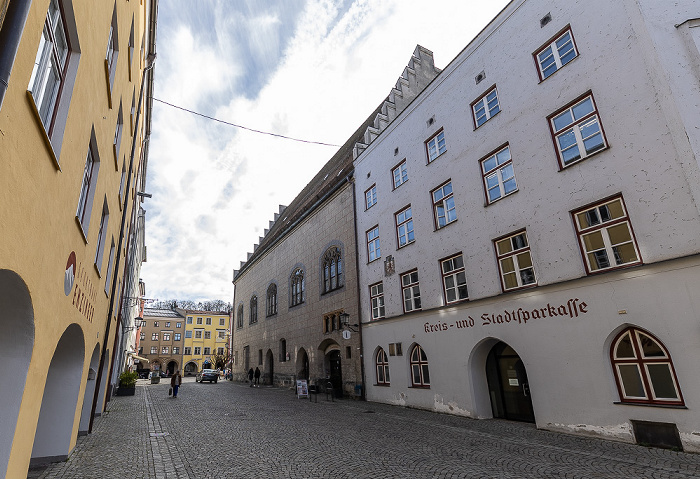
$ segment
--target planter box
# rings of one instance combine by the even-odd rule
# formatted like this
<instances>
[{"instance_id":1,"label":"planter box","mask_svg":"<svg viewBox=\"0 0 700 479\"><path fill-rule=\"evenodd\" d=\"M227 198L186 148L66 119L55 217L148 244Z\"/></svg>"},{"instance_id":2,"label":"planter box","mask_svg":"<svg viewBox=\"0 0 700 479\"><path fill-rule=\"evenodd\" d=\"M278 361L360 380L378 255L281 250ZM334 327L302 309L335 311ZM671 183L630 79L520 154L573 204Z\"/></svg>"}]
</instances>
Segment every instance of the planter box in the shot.
<instances>
[{"instance_id":1,"label":"planter box","mask_svg":"<svg viewBox=\"0 0 700 479\"><path fill-rule=\"evenodd\" d=\"M160 376L156 375L151 377L151 384L159 384L160 380Z\"/></svg>"},{"instance_id":2,"label":"planter box","mask_svg":"<svg viewBox=\"0 0 700 479\"><path fill-rule=\"evenodd\" d=\"M130 388L120 387L119 387L116 392L117 397L118 396L131 396L135 395L135 387Z\"/></svg>"}]
</instances>

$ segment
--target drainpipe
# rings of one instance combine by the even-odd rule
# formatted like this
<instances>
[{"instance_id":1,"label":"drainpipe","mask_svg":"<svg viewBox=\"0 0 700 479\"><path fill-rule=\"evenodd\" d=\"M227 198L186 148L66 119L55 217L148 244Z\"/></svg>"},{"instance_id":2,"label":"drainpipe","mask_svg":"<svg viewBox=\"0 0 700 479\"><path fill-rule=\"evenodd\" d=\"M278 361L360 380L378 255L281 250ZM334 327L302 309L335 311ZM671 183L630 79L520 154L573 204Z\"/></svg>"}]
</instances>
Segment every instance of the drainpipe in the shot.
<instances>
[{"instance_id":1,"label":"drainpipe","mask_svg":"<svg viewBox=\"0 0 700 479\"><path fill-rule=\"evenodd\" d=\"M4 97L9 85L9 80L18 49L31 4L31 0L9 0L5 16L0 29L0 110L2 107Z\"/></svg>"},{"instance_id":2,"label":"drainpipe","mask_svg":"<svg viewBox=\"0 0 700 479\"><path fill-rule=\"evenodd\" d=\"M353 212L355 239L355 252L357 292L357 304L358 326L358 330L360 353L361 379L362 390L361 391L361 399L366 401L366 386L364 360L364 351L362 331L361 305L360 292L360 278L359 255L357 221L356 196L356 185L354 179L354 172L353 170L352 177L348 176L348 180L351 184L353 197Z\"/></svg>"}]
</instances>

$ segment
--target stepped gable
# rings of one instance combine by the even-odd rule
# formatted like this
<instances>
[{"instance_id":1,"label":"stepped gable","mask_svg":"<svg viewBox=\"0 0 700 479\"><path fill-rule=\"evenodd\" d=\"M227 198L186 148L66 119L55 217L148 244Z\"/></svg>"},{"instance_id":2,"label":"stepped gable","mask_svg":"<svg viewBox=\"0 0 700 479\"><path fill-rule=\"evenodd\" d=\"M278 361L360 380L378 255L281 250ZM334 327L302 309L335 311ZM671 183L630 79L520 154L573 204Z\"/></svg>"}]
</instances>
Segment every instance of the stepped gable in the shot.
<instances>
[{"instance_id":1,"label":"stepped gable","mask_svg":"<svg viewBox=\"0 0 700 479\"><path fill-rule=\"evenodd\" d=\"M286 229L310 209L321 198L352 173L354 160L388 125L441 71L434 66L433 53L419 45L417 45L409 62L388 96L338 150L288 206L280 205L279 212L274 214L274 220L270 221L263 237L259 237L258 245L254 245L253 252L248 252L246 261L241 261L238 270L234 270L234 279L272 244L282 236Z\"/></svg>"}]
</instances>

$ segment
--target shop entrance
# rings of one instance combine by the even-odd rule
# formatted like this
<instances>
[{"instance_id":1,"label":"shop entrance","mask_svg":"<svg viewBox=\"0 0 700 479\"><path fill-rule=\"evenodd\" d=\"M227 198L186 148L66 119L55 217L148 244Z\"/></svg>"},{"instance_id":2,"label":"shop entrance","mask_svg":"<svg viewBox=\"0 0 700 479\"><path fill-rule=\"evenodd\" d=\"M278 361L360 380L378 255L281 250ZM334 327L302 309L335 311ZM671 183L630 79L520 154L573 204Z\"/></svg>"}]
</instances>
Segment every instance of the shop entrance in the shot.
<instances>
[{"instance_id":1,"label":"shop entrance","mask_svg":"<svg viewBox=\"0 0 700 479\"><path fill-rule=\"evenodd\" d=\"M529 385L524 364L515 350L505 343L499 342L491 350L486 361L486 372L491 403L494 417L526 422L535 423L534 412L531 399Z\"/></svg>"},{"instance_id":2,"label":"shop entrance","mask_svg":"<svg viewBox=\"0 0 700 479\"><path fill-rule=\"evenodd\" d=\"M332 383L335 397L343 397L343 385L341 363L341 354L339 350L332 350L328 356L329 360L329 364L330 382Z\"/></svg>"}]
</instances>

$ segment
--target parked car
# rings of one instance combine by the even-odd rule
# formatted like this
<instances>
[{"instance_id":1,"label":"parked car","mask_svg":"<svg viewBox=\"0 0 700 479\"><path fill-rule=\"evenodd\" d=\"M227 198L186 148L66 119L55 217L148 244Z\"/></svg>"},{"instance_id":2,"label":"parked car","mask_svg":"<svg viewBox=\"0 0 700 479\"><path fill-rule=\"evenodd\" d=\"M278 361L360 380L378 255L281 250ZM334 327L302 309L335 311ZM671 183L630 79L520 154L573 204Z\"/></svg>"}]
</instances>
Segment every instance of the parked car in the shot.
<instances>
[{"instance_id":1,"label":"parked car","mask_svg":"<svg viewBox=\"0 0 700 479\"><path fill-rule=\"evenodd\" d=\"M219 374L217 370L211 369L203 369L197 374L196 378L196 382L202 382L207 381L216 383L218 382Z\"/></svg>"}]
</instances>

